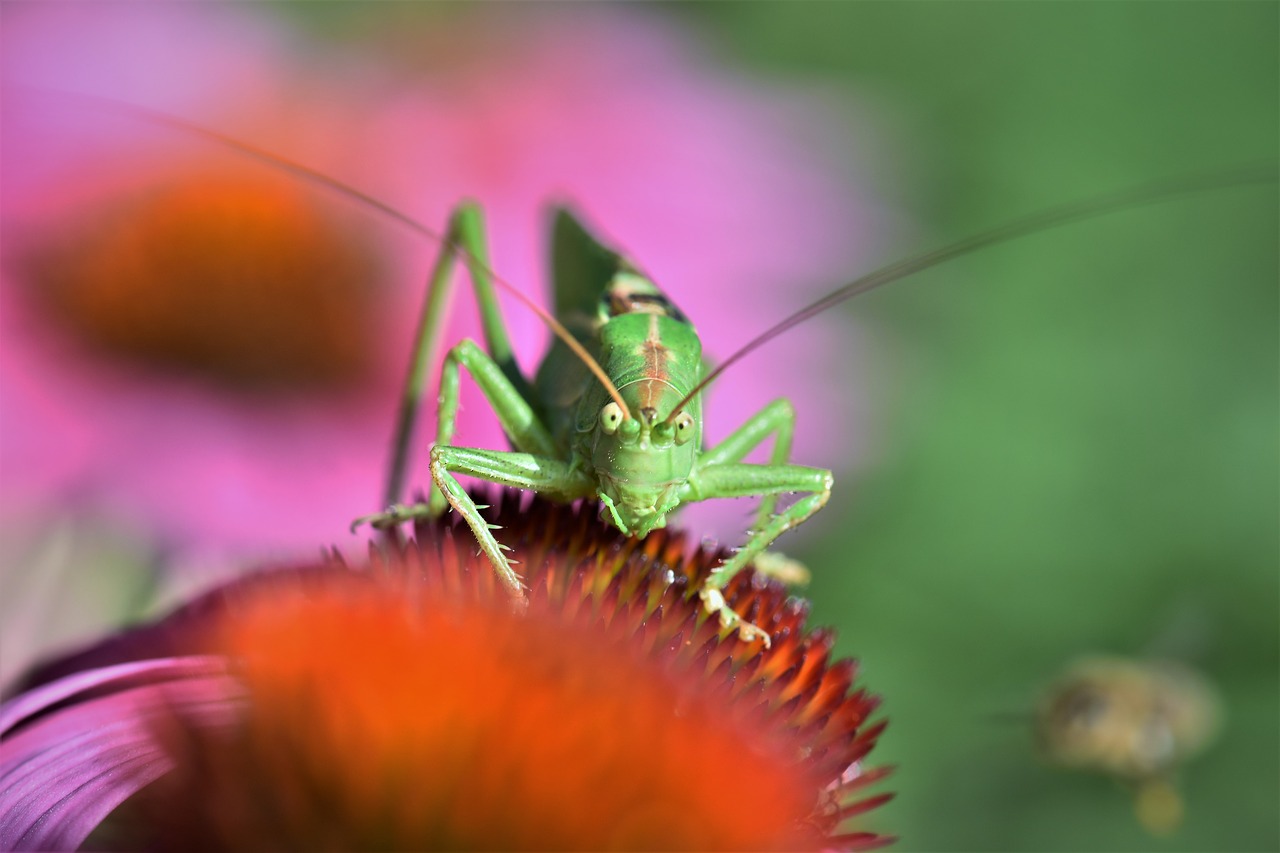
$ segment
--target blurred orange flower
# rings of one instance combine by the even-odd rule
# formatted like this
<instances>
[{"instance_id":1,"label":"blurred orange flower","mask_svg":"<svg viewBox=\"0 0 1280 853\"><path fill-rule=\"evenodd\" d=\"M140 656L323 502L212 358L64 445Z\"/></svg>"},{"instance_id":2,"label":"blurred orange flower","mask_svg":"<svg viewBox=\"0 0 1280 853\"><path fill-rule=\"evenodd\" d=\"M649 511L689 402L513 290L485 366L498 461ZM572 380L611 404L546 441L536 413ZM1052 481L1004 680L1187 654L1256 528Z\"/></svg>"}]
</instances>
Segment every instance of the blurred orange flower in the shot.
<instances>
[{"instance_id":1,"label":"blurred orange flower","mask_svg":"<svg viewBox=\"0 0 1280 853\"><path fill-rule=\"evenodd\" d=\"M168 759L154 786L123 772L90 783L138 793L89 840L102 846L239 849L867 849L891 839L847 825L849 819L888 799L862 792L885 773L862 763L885 724L867 722L878 701L853 685L855 662L830 660L831 633L805 629L806 608L774 581L744 573L726 591L731 605L773 633L773 648L743 642L706 615L694 592L719 556L703 549L688 556L680 534L661 531L638 543L602 526L590 506L571 508L506 495L488 513L515 543L532 595L518 613L456 519L419 525L418 540L375 551L368 565L352 569L338 562L253 576L195 603L167 620L108 641L77 660L118 667L152 655L187 661L224 660L227 668L206 674L222 713L211 718L207 704L178 699L146 715L147 749ZM99 683L83 702L25 713L26 747L0 761L0 779L12 788L39 763L38 729L79 712L87 724L112 691ZM59 808L85 781L63 766L58 779L45 779L41 802L18 809L0 797L7 827L50 825L43 808ZM48 671L29 697L78 675ZM79 761L94 767L94 750L82 750ZM146 686L164 696L164 678Z\"/></svg>"}]
</instances>

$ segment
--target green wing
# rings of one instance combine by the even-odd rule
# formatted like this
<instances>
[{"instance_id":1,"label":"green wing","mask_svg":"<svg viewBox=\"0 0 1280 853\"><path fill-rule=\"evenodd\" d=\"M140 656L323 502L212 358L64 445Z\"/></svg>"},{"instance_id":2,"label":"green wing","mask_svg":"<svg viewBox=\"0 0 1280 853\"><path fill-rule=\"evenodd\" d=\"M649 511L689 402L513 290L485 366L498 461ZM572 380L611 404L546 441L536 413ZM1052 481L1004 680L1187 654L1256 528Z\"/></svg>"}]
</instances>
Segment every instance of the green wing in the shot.
<instances>
[{"instance_id":1,"label":"green wing","mask_svg":"<svg viewBox=\"0 0 1280 853\"><path fill-rule=\"evenodd\" d=\"M602 295L619 271L629 267L621 255L601 244L568 208L558 207L553 210L552 257L554 315L579 338L590 336L599 313Z\"/></svg>"}]
</instances>

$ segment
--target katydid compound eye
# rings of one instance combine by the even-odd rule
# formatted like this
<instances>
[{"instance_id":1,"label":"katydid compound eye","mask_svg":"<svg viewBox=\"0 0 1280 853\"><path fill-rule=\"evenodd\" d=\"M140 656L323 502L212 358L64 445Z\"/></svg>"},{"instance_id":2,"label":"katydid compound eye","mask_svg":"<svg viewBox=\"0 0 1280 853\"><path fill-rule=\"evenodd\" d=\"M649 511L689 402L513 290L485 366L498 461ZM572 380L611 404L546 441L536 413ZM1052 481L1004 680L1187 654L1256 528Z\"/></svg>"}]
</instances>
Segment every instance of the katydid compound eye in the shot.
<instances>
[{"instance_id":1,"label":"katydid compound eye","mask_svg":"<svg viewBox=\"0 0 1280 853\"><path fill-rule=\"evenodd\" d=\"M615 402L610 402L603 407L600 418L602 427L605 433L610 435L614 434L625 419L625 415L620 406Z\"/></svg>"},{"instance_id":2,"label":"katydid compound eye","mask_svg":"<svg viewBox=\"0 0 1280 853\"><path fill-rule=\"evenodd\" d=\"M674 420L675 438L676 444L682 444L692 438L694 431L694 424L692 416L688 412L683 412Z\"/></svg>"}]
</instances>

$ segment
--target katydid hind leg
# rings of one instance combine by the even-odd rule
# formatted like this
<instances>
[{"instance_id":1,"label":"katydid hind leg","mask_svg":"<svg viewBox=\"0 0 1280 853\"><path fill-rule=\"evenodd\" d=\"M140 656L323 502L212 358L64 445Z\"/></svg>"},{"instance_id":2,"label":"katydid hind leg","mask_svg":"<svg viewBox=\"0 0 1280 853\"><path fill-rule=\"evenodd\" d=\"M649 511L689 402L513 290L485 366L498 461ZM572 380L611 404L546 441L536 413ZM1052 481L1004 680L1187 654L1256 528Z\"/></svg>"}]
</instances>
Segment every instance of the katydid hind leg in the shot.
<instances>
[{"instance_id":1,"label":"katydid hind leg","mask_svg":"<svg viewBox=\"0 0 1280 853\"><path fill-rule=\"evenodd\" d=\"M415 427L428 382L430 368L440 347L440 338L449 304L458 255L463 255L475 294L488 351L512 386L528 401L532 392L528 382L516 364L489 268L487 244L481 211L472 203L463 203L452 212L441 250L429 278L426 296L416 330L410 363L400 401L383 499L384 506L398 504L403 493Z\"/></svg>"}]
</instances>

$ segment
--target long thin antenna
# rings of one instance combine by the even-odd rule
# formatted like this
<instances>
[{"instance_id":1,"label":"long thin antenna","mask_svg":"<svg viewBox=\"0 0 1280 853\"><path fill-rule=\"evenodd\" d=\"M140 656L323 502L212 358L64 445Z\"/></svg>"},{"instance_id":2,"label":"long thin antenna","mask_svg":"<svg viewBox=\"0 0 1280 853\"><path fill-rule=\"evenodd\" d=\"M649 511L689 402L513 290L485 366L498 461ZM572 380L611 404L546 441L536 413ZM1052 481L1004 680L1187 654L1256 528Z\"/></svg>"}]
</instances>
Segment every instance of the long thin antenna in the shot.
<instances>
[{"instance_id":1,"label":"long thin antenna","mask_svg":"<svg viewBox=\"0 0 1280 853\"><path fill-rule=\"evenodd\" d=\"M463 244L421 223L407 214L333 177L266 150L190 121L159 111L106 97L43 89L32 89L43 94L81 102L87 105L167 128L180 130L226 147L311 183L365 205L419 234L434 240L468 260L484 271L503 289L539 317L570 349L602 384L614 401L626 412L625 401L602 368L575 337L553 316L520 290L471 253Z\"/></svg>"},{"instance_id":2,"label":"long thin antenna","mask_svg":"<svg viewBox=\"0 0 1280 853\"><path fill-rule=\"evenodd\" d=\"M734 364L766 343L805 321L851 298L961 256L989 247L1089 218L1195 193L1276 182L1280 176L1274 165L1254 165L1224 172L1216 172L1145 184L1086 200L1061 205L884 267L834 290L756 336L719 364L690 391L673 409L666 422L670 423L693 398Z\"/></svg>"}]
</instances>

